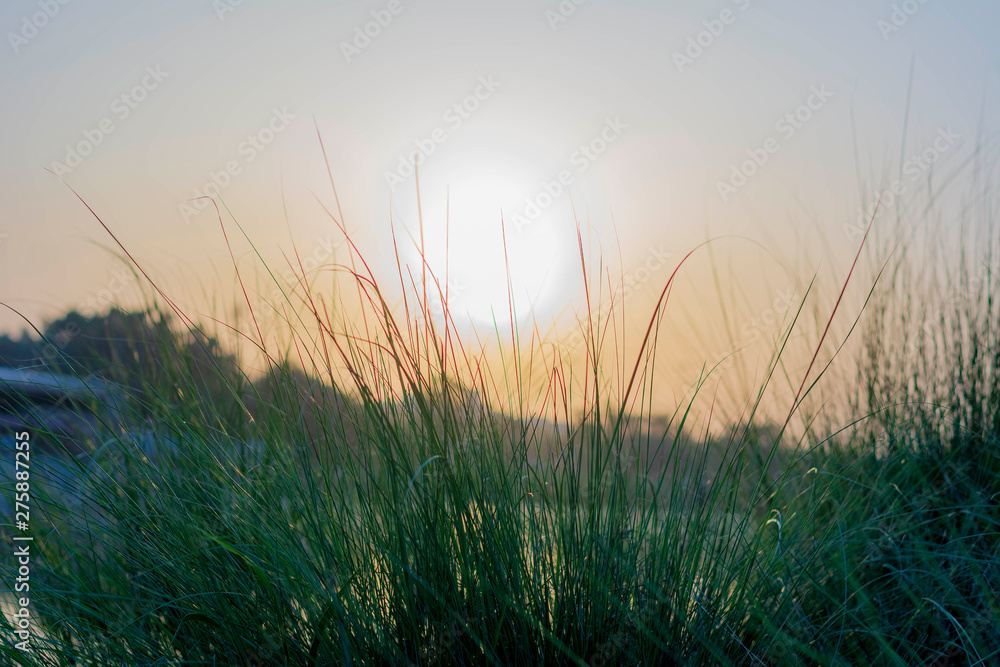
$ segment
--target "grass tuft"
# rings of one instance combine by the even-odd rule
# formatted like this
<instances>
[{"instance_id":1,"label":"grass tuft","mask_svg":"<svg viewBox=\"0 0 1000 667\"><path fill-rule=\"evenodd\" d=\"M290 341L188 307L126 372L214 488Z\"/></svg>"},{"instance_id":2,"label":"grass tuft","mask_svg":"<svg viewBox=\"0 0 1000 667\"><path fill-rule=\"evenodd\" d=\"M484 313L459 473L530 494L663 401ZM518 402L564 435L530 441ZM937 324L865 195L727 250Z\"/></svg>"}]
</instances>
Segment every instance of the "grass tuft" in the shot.
<instances>
[{"instance_id":1,"label":"grass tuft","mask_svg":"<svg viewBox=\"0 0 1000 667\"><path fill-rule=\"evenodd\" d=\"M703 665L984 665L1000 663L1000 339L1000 275L991 268L970 281L972 259L951 270L944 254L931 269L897 247L892 255L863 244L886 267L866 303L856 336L862 342L848 428L825 431L800 415L803 398L830 380L820 367L847 281L819 339L784 423L769 422L759 408L805 303L783 333L762 382L736 425L713 424L708 371L672 414L655 418L646 412L659 332L680 263L663 289L639 349L627 357L603 335L615 313L581 322L586 344L584 375L536 343L497 342L504 364L488 364L488 344L473 350L454 325L445 289L424 263L416 276L399 264L403 301L394 305L351 241L347 260L333 265L340 297L357 299L350 311L316 286L296 259L298 286L264 316L238 276L253 325L237 335L268 364L259 378L157 288L146 314L116 314L104 337L83 321L90 347L63 358L65 372L103 374L125 388L125 403L81 450L39 462L31 595L41 634L31 655L13 650L14 627L5 616L1 653L10 664L111 665ZM280 345L267 324L277 314L292 336ZM339 202L329 218L346 234ZM930 278L957 275L947 290ZM429 306L437 289L444 318ZM16 576L4 559L3 581ZM585 285L588 270L578 234ZM991 236L979 248L997 248Z\"/></svg>"}]
</instances>

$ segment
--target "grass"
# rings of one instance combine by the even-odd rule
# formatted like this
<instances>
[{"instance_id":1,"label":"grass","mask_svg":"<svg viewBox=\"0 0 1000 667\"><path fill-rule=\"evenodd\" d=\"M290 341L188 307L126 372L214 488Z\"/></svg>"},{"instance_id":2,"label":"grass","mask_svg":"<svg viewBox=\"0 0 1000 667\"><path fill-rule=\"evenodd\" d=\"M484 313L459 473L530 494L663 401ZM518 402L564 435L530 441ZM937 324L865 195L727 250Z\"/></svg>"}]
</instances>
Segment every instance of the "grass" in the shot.
<instances>
[{"instance_id":1,"label":"grass","mask_svg":"<svg viewBox=\"0 0 1000 667\"><path fill-rule=\"evenodd\" d=\"M819 361L832 345L835 307L819 325L825 333L784 422L768 423L759 408L796 322L784 330L767 373L738 422L718 432L697 417L711 368L672 415L655 419L647 409L657 338L674 277L666 284L638 354L608 348L605 321L584 321L587 364L582 376L537 345L505 344L503 366L485 364L486 349L466 349L452 322L432 317L423 287L437 282L398 271L409 299L394 308L353 245L348 260L336 265L340 293L356 295L364 315L346 319L308 279L273 310L294 336L280 349L256 324L240 335L269 361L263 378L252 378L161 293L151 306L140 365L116 379L132 387L126 418L108 422L99 443L71 461L72 474L33 468L32 605L40 632L31 655L16 650L9 618L0 652L9 664L114 665L856 665L987 665L1000 663L1000 344L997 335L1000 276L991 271L958 301L904 250L892 255L853 335L862 343L849 424L827 428L801 416L802 399L836 380ZM552 367L541 387L523 380L539 362ZM997 216L985 199L969 216ZM14 581L12 559L4 558L3 582ZM968 263L947 274L967 277ZM330 217L343 230L340 210Z\"/></svg>"}]
</instances>

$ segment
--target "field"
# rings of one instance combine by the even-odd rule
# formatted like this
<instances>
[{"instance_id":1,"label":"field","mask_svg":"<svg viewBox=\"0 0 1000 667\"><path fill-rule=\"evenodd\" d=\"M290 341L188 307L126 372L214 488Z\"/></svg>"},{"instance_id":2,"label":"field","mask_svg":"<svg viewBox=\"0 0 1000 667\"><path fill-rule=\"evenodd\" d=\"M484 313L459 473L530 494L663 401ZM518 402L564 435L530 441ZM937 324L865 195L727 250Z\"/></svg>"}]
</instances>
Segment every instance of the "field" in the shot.
<instances>
[{"instance_id":1,"label":"field","mask_svg":"<svg viewBox=\"0 0 1000 667\"><path fill-rule=\"evenodd\" d=\"M83 375L89 362L128 391L80 452L38 451L31 474L33 653L19 652L12 605L2 627L4 664L117 665L934 665L1000 665L1000 283L996 237L978 238L972 253L955 255L942 244L877 244L866 234L857 251L879 268L844 333L831 327L841 299L815 321L815 353L804 375L791 377L783 362L784 348L822 289L842 295L858 269L841 285L815 286L790 310L762 383L749 394L739 421L712 423L710 381L724 370L710 366L672 414L655 416L647 408L660 321L671 314L669 276L640 350L624 355L602 335L615 312L579 322L587 344L582 373L540 347L500 346L509 363L490 367L449 322L430 313L427 292L391 305L355 249L338 266L338 285L364 303L363 317L344 318L313 285L274 308L293 335L285 348L268 347L254 326L240 336L267 359L265 374L254 376L152 285L147 313L109 313L103 347L60 357L61 369ZM826 361L847 339L861 351L853 375L828 371ZM774 382L798 390L776 419L759 408ZM969 228L1000 213L988 196L965 208ZM808 411L826 393L846 396L836 412ZM16 580L14 560L3 559L3 581ZM529 381L531 364L545 364L541 382ZM58 440L42 429L31 433L34 443ZM4 477L4 496L15 494L13 474ZM97 322L76 316L84 331Z\"/></svg>"}]
</instances>

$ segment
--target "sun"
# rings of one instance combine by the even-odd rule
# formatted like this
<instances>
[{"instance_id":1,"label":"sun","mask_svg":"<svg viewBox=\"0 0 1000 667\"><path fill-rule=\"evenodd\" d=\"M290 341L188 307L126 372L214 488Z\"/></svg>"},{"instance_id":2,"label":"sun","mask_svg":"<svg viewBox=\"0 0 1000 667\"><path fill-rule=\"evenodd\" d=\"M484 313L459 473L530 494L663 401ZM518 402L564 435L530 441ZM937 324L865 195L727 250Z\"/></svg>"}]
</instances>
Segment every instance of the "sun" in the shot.
<instances>
[{"instance_id":1,"label":"sun","mask_svg":"<svg viewBox=\"0 0 1000 667\"><path fill-rule=\"evenodd\" d=\"M443 315L446 307L458 326L468 322L475 326L509 328L513 309L515 326L520 326L534 318L545 317L561 294L569 245L553 215L536 218L529 227L517 224L518 217L540 186L521 176L516 169L493 165L464 173L433 175L425 181L421 174L421 202L424 256L429 274L427 281L428 305L437 315ZM420 225L415 204L398 207L399 217L413 238L407 257L409 269L418 285L421 279Z\"/></svg>"}]
</instances>

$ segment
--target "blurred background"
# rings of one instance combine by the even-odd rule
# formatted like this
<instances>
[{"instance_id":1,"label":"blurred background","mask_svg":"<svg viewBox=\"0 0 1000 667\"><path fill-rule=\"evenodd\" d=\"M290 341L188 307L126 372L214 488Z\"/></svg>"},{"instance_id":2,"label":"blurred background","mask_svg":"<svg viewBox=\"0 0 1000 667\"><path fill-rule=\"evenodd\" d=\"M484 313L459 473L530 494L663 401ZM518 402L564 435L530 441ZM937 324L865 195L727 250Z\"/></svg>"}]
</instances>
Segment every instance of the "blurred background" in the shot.
<instances>
[{"instance_id":1,"label":"blurred background","mask_svg":"<svg viewBox=\"0 0 1000 667\"><path fill-rule=\"evenodd\" d=\"M881 194L884 210L903 211L929 183L946 181L991 141L989 119L997 117L1000 5L982 0L820 1L787 0L506 2L189 0L168 3L131 0L9 0L0 11L5 44L0 51L0 276L0 329L15 333L75 308L87 316L144 303L143 277L128 270L102 221L155 283L196 321L215 317L250 325L232 258L248 281L252 306L290 288L296 252L310 278L335 290L333 264L346 258L346 230L387 293L398 300L405 285L421 292L425 265L445 288L457 328L469 337L510 336L511 319L521 340L562 331L570 346L587 291L612 299L630 337L641 338L663 286L685 254L711 238L679 271L666 326L667 360L683 375L740 348L763 358L816 275L816 292L836 296ZM872 282L870 273L856 280L862 298ZM581 270L578 228L588 267L587 282ZM419 167L421 224L413 163Z\"/></svg>"}]
</instances>

